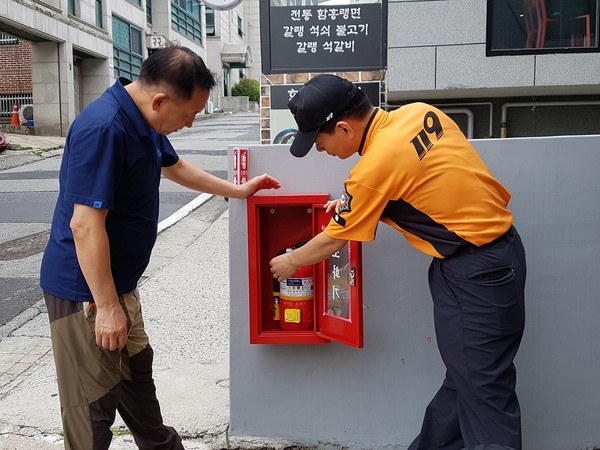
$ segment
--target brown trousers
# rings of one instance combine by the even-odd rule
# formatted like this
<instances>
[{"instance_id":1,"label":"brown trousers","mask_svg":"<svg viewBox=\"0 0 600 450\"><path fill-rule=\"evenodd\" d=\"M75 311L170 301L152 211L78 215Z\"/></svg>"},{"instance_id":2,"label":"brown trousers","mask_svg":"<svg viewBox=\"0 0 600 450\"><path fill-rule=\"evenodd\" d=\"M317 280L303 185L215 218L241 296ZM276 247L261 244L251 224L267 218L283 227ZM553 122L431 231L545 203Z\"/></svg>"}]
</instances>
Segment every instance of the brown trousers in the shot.
<instances>
[{"instance_id":1,"label":"brown trousers","mask_svg":"<svg viewBox=\"0 0 600 450\"><path fill-rule=\"evenodd\" d=\"M112 437L111 427L117 411L129 428L139 449L151 450L179 450L183 448L180 437L174 429L164 425L152 376L153 351L145 332L138 292L137 290L119 297L128 320L128 340L123 350L110 351L97 346L95 338L95 308L93 303L69 301L44 293L50 324L51 337L56 369L66 450L105 450L109 448Z\"/></svg>"}]
</instances>

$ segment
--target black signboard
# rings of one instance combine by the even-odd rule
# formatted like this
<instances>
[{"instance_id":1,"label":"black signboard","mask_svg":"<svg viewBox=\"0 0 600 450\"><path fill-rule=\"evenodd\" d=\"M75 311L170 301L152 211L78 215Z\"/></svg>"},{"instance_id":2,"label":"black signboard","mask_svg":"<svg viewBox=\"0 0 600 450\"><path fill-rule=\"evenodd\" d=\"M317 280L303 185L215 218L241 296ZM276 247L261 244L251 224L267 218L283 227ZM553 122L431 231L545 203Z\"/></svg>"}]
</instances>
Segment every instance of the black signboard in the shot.
<instances>
[{"instance_id":1,"label":"black signboard","mask_svg":"<svg viewBox=\"0 0 600 450\"><path fill-rule=\"evenodd\" d=\"M383 3L355 3L343 5L274 6L263 0L261 4L261 18L269 18L261 21L262 67L263 73L330 72L365 70L379 70L385 67L385 43Z\"/></svg>"}]
</instances>

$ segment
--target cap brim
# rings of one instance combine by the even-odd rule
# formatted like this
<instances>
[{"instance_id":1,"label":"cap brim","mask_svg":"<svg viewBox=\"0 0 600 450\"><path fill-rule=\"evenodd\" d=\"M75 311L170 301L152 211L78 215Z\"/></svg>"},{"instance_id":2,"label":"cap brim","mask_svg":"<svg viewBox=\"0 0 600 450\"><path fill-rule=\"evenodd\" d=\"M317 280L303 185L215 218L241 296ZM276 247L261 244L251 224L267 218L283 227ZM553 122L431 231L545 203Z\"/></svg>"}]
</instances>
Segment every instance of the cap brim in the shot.
<instances>
[{"instance_id":1,"label":"cap brim","mask_svg":"<svg viewBox=\"0 0 600 450\"><path fill-rule=\"evenodd\" d=\"M290 148L290 151L293 156L300 157L304 157L310 150L315 142L317 136L319 132L319 127L317 129L307 132L298 131L295 136Z\"/></svg>"}]
</instances>

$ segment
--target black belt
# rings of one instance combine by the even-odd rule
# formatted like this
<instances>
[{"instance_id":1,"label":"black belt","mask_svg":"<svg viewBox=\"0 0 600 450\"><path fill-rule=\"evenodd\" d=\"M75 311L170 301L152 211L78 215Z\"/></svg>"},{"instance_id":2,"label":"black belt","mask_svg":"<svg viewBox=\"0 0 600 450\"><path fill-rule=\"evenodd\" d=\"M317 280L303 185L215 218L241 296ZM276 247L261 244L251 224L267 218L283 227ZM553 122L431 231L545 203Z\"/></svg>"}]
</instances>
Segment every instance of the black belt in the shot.
<instances>
[{"instance_id":1,"label":"black belt","mask_svg":"<svg viewBox=\"0 0 600 450\"><path fill-rule=\"evenodd\" d=\"M469 243L468 245L462 246L453 254L451 256L461 255L465 253L473 253L478 250L488 248L498 243L503 242L509 242L515 236L516 230L512 224L511 227L503 234L486 244L479 246Z\"/></svg>"},{"instance_id":2,"label":"black belt","mask_svg":"<svg viewBox=\"0 0 600 450\"><path fill-rule=\"evenodd\" d=\"M514 237L516 230L512 224L511 226L507 232L487 244L485 244L479 247L480 248L493 245L499 242L505 241L509 241Z\"/></svg>"}]
</instances>

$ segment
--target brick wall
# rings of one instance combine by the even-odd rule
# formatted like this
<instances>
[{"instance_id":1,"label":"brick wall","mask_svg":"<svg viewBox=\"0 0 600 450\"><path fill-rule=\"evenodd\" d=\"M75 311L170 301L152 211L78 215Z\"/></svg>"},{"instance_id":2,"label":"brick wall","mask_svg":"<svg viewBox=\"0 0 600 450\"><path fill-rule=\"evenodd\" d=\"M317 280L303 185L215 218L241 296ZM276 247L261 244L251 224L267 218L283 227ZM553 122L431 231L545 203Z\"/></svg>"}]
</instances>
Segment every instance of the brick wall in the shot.
<instances>
[{"instance_id":1,"label":"brick wall","mask_svg":"<svg viewBox=\"0 0 600 450\"><path fill-rule=\"evenodd\" d=\"M0 94L31 94L32 90L31 61L31 43L27 41L19 40L17 44L8 44L0 45Z\"/></svg>"},{"instance_id":2,"label":"brick wall","mask_svg":"<svg viewBox=\"0 0 600 450\"><path fill-rule=\"evenodd\" d=\"M13 43L10 36L4 34L0 35L2 39L0 46L0 124L10 124L12 116L13 106L15 102L19 105L32 102L29 97L32 93L31 54L31 44L29 41L17 40Z\"/></svg>"}]
</instances>

